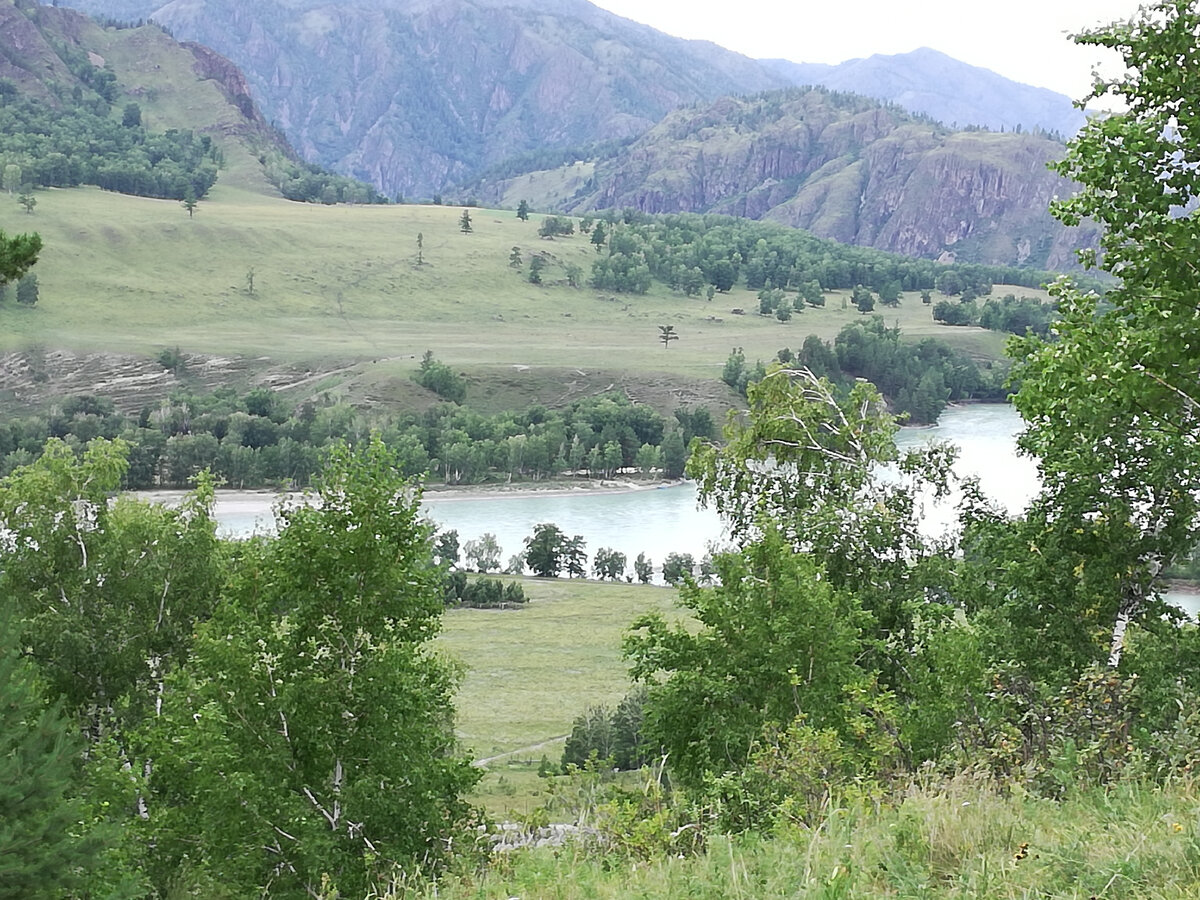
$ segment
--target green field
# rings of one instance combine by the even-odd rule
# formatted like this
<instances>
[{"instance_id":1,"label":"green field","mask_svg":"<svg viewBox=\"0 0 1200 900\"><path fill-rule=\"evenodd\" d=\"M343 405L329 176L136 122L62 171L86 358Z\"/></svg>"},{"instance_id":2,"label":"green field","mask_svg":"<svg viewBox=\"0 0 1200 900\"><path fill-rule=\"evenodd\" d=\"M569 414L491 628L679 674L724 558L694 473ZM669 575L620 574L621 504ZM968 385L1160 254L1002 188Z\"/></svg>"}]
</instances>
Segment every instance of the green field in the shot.
<instances>
[{"instance_id":1,"label":"green field","mask_svg":"<svg viewBox=\"0 0 1200 900\"><path fill-rule=\"evenodd\" d=\"M34 310L2 307L4 349L36 346L147 355L176 344L186 352L289 360L373 360L376 378L410 371L425 349L467 372L489 367L545 367L620 370L713 378L733 346L744 346L748 359L770 359L781 346L798 346L810 332L828 339L859 314L831 294L826 309L806 311L787 325L756 315L757 295L739 288L710 302L685 297L657 284L647 296L613 295L565 285L565 266L575 264L587 274L595 254L585 236L544 240L536 235L539 216L523 224L509 211L472 209L473 234L459 232L460 208L431 206L327 206L291 203L220 181L191 219L177 202L130 197L89 188L40 191L35 215L26 215L15 202L0 202L0 228L10 233L37 229L46 244L37 268L42 300ZM980 355L998 356L1003 338L977 329L953 329L933 324L929 309L911 295L885 318L913 336L935 334ZM507 262L515 245L527 261L534 252L550 256L545 287L533 286ZM672 324L681 338L666 349L657 339L659 324ZM423 235L423 265L418 262L417 235ZM247 274L253 269L254 293L247 291Z\"/></svg>"},{"instance_id":2,"label":"green field","mask_svg":"<svg viewBox=\"0 0 1200 900\"><path fill-rule=\"evenodd\" d=\"M490 774L480 788L480 798L492 813L527 812L536 803L539 784L536 773L542 755L557 764L574 718L591 705L615 706L631 688L621 650L622 636L636 616L653 609L672 614L676 593L673 588L555 579L522 579L530 604L516 610L455 609L446 613L439 647L465 667L464 679L456 700L459 733L467 750L478 760L502 757L487 764Z\"/></svg>"}]
</instances>

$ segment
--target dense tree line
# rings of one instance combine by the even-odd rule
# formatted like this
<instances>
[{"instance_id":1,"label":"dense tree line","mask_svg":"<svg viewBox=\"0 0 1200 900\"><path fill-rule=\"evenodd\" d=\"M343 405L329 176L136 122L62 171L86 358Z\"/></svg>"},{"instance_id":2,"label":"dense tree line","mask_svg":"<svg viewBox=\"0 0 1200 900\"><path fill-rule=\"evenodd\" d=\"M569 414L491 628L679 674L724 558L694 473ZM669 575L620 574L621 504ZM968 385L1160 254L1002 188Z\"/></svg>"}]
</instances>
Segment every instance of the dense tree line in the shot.
<instances>
[{"instance_id":1,"label":"dense tree line","mask_svg":"<svg viewBox=\"0 0 1200 900\"><path fill-rule=\"evenodd\" d=\"M22 183L40 187L71 187L87 184L118 192L158 198L184 199L188 194L201 199L215 183L223 155L209 136L198 136L189 130L147 131L132 104L117 118L104 98L92 100L67 98L61 109L18 97L12 92L0 91L0 165L18 167ZM88 70L99 71L88 62Z\"/></svg>"},{"instance_id":2,"label":"dense tree line","mask_svg":"<svg viewBox=\"0 0 1200 900\"><path fill-rule=\"evenodd\" d=\"M892 409L913 424L933 424L948 403L963 400L1003 401L1008 393L1006 385L1007 367L989 363L982 369L972 358L937 339L927 338L915 343L902 341L899 328L889 328L879 316L868 320L846 324L831 344L811 334L796 350L785 348L778 352L776 360L786 366L804 367L846 389L860 378L873 383L887 399ZM748 367L743 351L736 347L725 363L721 379L745 395L749 385L764 378L765 369L761 362Z\"/></svg>"},{"instance_id":3,"label":"dense tree line","mask_svg":"<svg viewBox=\"0 0 1200 900\"><path fill-rule=\"evenodd\" d=\"M350 177L334 174L317 165L293 160L280 156L271 159L265 154L260 157L267 178L287 200L333 205L339 203L364 204L380 204L388 202L388 198L381 194L369 183Z\"/></svg>"},{"instance_id":4,"label":"dense tree line","mask_svg":"<svg viewBox=\"0 0 1200 900\"><path fill-rule=\"evenodd\" d=\"M999 299L990 298L981 305L974 299L942 300L933 305L932 311L934 320L947 325L976 325L985 329L1023 335L1029 332L1042 336L1047 335L1053 322L1057 320L1057 305L1053 302L1043 302L1039 299L1024 296L1019 299L1010 293Z\"/></svg>"},{"instance_id":5,"label":"dense tree line","mask_svg":"<svg viewBox=\"0 0 1200 900\"><path fill-rule=\"evenodd\" d=\"M814 282L821 290L849 290L861 285L878 294L931 290L941 284L948 293L988 293L995 282L1038 288L1055 277L1051 273L1019 267L957 264L951 266L819 238L810 233L773 224L721 216L696 214L650 215L631 210L601 213L608 244L596 242L599 255L593 265L592 284L599 289L645 294L653 280L694 297L708 285L723 293L738 283L755 292L765 288L802 293ZM1094 279L1083 279L1091 286Z\"/></svg>"},{"instance_id":6,"label":"dense tree line","mask_svg":"<svg viewBox=\"0 0 1200 900\"><path fill-rule=\"evenodd\" d=\"M95 438L122 439L129 447L124 483L127 488L185 487L201 469L210 469L229 486L307 485L319 466L325 448L340 441L358 443L376 427L408 476L426 475L450 484L474 484L492 480L543 479L567 473L606 478L626 469L673 478L682 476L687 444L694 436L711 437L716 433L712 418L706 409L680 409L671 420L618 394L583 399L560 411L540 407L488 416L454 404L440 404L418 414L368 418L349 406L303 403L292 410L273 392L260 388L243 395L226 387L206 395L177 394L157 408L145 408L135 417L117 412L111 400L87 395L68 398L46 416L15 417L0 424L0 471L9 472L36 459L48 437L60 438L80 452Z\"/></svg>"}]
</instances>

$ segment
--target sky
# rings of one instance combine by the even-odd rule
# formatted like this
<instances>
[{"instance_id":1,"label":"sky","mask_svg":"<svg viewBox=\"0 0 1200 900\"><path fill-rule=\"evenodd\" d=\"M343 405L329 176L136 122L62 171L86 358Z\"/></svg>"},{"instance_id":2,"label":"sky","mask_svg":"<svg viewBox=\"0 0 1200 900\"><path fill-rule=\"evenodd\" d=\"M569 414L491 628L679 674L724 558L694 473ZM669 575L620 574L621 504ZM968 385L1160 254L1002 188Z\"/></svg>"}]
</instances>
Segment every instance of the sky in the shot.
<instances>
[{"instance_id":1,"label":"sky","mask_svg":"<svg viewBox=\"0 0 1200 900\"><path fill-rule=\"evenodd\" d=\"M925 46L1023 83L1049 88L1077 100L1089 92L1091 68L1101 63L1101 71L1115 74L1115 65L1102 49L1071 44L1066 35L1134 15L1139 0L871 0L592 0L597 6L679 37L707 40L754 58L785 58L796 62L835 63L872 54L901 54Z\"/></svg>"}]
</instances>

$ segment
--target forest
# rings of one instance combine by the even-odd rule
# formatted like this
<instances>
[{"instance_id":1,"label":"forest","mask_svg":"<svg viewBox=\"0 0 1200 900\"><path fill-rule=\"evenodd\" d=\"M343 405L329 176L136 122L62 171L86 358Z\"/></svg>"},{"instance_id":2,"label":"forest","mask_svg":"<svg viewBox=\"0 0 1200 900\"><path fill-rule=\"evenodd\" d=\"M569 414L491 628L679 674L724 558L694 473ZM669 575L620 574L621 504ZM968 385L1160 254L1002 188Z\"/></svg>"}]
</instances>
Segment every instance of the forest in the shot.
<instances>
[{"instance_id":1,"label":"forest","mask_svg":"<svg viewBox=\"0 0 1200 900\"><path fill-rule=\"evenodd\" d=\"M1031 329L1009 341L1024 448L1037 458L1042 487L1023 514L1008 516L965 482L953 533L929 537L917 525L926 496L945 497L956 483L950 446L897 450L895 417L869 381L840 385L792 359L745 383L747 409L715 441L698 427L685 470L730 526L732 548L714 556L708 584L683 576L675 617L653 610L631 622L622 647L634 691L618 708L572 735L553 804L509 825L536 834L567 808L580 816L573 845L492 852L497 834L470 796L482 774L455 735L454 692L461 672L434 644L447 602L473 581L439 561L403 451L378 433L332 443L313 476L316 504L284 508L277 535L230 543L215 537L213 474L201 471L183 505L172 510L117 495L135 462L125 442L95 434L86 444L54 438L0 481L0 897L214 897L811 896L992 896L1193 897L1200 886L1196 761L1200 756L1200 629L1160 597L1162 573L1190 553L1200 535L1200 326L1194 291L1200 212L1179 202L1200 195L1200 111L1188 101L1200 76L1195 3L1161 0L1133 20L1077 39L1120 51L1129 66L1096 92L1124 99L1126 111L1092 121L1070 144L1060 170L1082 186L1053 210L1067 224L1089 217L1104 225L1103 248L1083 261L1118 279L1103 297L1063 279L1053 286L1059 320L1046 335ZM688 427L603 397L569 410L490 420L453 405L433 407L422 423L431 441L536 439L544 431L626 451ZM244 430L255 416L273 424L269 392L186 412ZM481 603L504 606L506 587L485 587ZM632 780L610 778L613 767L645 766ZM74 410L102 422L108 410Z\"/></svg>"}]
</instances>

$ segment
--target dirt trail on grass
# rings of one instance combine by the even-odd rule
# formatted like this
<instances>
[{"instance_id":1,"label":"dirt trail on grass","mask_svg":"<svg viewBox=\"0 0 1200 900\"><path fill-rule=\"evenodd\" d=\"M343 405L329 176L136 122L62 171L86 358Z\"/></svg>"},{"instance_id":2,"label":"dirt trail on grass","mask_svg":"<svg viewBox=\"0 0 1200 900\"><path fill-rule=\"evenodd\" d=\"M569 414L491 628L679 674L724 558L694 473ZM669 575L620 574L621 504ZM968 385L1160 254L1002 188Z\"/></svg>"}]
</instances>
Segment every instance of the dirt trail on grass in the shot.
<instances>
[{"instance_id":1,"label":"dirt trail on grass","mask_svg":"<svg viewBox=\"0 0 1200 900\"><path fill-rule=\"evenodd\" d=\"M570 734L566 734L547 739L541 742L486 758L475 760L472 764L477 767L484 767L497 761L524 753L541 750L557 742L562 741L568 738Z\"/></svg>"}]
</instances>

